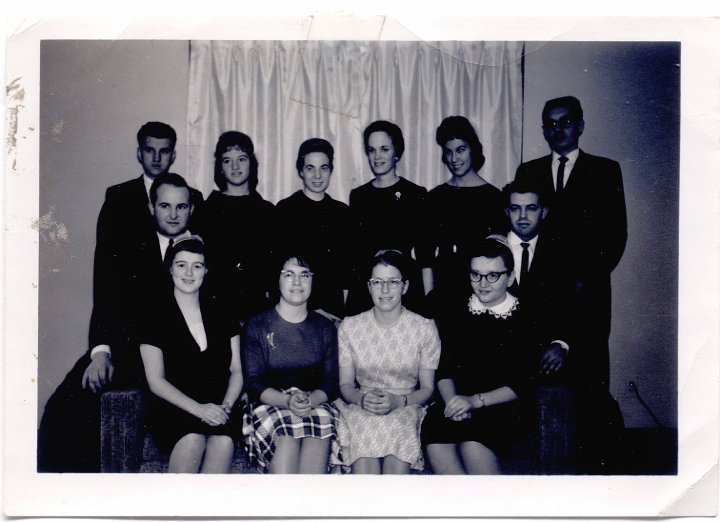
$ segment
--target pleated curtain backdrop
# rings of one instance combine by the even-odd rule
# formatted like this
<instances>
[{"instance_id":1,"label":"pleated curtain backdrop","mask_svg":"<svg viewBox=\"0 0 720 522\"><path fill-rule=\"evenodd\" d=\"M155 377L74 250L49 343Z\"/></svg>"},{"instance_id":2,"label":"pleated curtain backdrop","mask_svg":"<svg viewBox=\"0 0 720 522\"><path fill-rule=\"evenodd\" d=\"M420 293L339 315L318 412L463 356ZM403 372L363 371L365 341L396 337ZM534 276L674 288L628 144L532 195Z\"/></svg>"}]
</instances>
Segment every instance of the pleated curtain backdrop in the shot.
<instances>
[{"instance_id":1,"label":"pleated curtain backdrop","mask_svg":"<svg viewBox=\"0 0 720 522\"><path fill-rule=\"evenodd\" d=\"M441 149L435 142L435 130L443 118L452 115L465 115L474 126L483 145L486 162L479 174L499 188L512 179L520 158L522 132L522 42L312 41L191 41L190 46L190 74L188 122L188 181L207 195L215 188L213 180L213 151L220 133L236 129L252 137L259 163L259 193L274 204L302 187L295 168L298 147L306 138L321 137L331 142L335 149L335 167L328 194L347 203L350 190L372 179L363 149L362 130L374 120L385 119L397 123L403 131L407 150L398 165L398 174L429 189L448 180L450 175L441 161Z\"/></svg>"}]
</instances>

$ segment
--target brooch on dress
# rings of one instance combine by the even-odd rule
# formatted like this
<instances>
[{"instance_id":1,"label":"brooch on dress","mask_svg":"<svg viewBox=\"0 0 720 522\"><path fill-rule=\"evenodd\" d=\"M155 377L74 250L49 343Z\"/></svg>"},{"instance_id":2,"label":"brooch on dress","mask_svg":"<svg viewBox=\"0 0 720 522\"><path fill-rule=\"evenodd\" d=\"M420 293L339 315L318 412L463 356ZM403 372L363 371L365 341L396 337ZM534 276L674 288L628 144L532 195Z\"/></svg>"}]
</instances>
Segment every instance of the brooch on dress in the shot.
<instances>
[{"instance_id":1,"label":"brooch on dress","mask_svg":"<svg viewBox=\"0 0 720 522\"><path fill-rule=\"evenodd\" d=\"M274 332L268 332L270 333L266 334L266 339L268 343L273 350L277 348L276 347L274 344Z\"/></svg>"},{"instance_id":2,"label":"brooch on dress","mask_svg":"<svg viewBox=\"0 0 720 522\"><path fill-rule=\"evenodd\" d=\"M396 201L400 199L401 195L401 193L402 192L398 191L394 193L396 200Z\"/></svg>"}]
</instances>

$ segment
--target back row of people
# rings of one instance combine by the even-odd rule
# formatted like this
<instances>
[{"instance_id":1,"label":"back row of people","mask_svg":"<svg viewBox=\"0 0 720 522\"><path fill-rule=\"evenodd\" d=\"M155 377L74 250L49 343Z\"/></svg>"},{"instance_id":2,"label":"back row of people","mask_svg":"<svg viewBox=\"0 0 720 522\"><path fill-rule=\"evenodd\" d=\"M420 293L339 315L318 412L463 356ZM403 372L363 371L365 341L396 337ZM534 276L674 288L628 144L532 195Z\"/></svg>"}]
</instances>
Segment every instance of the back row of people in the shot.
<instances>
[{"instance_id":1,"label":"back row of people","mask_svg":"<svg viewBox=\"0 0 720 522\"><path fill-rule=\"evenodd\" d=\"M329 142L320 138L307 139L299 148L295 167L304 187L273 207L257 193L258 164L251 139L241 132L231 131L220 135L215 151L215 183L218 187L194 214L191 228L214 246L210 254L222 265L217 277L223 282L218 286L232 301L241 321L268 306L266 298L272 283L265 259L275 250L293 245L302 247L314 260L318 273L312 306L341 318L368 309L370 302L359 274L360 260L365 260L380 249L393 248L415 258L422 269L412 275L413 285L407 300L413 309L428 316L432 315L432 306L444 299L445 295L459 290L453 276L456 261L477 234L506 233L508 229L501 192L477 174L484 162L481 144L470 122L464 117L454 116L445 119L437 130L437 143L442 147L442 159L452 174L450 181L429 191L398 175L397 166L406 148L401 128L389 121L374 121L363 132L364 147L374 179L350 192L349 206L331 197L327 192L334 165L335 150ZM437 287L438 298L425 299ZM300 218L303 232L297 231Z\"/></svg>"},{"instance_id":2,"label":"back row of people","mask_svg":"<svg viewBox=\"0 0 720 522\"><path fill-rule=\"evenodd\" d=\"M97 398L91 392L141 382L137 351L137 306L141 295L160 284L163 268L158 255L182 229L182 223L195 210L192 228L206 239L208 257L216 267L209 285L237 319L245 320L266 307L270 277L266 256L281 247L301 245L318 268L312 305L337 316L352 314L372 306L357 266L379 249L396 249L408 256L413 254L423 269L408 275L408 307L432 316L468 288L464 263L469 246L491 232L507 233L506 213L515 227L508 238L521 267L516 279L533 281L529 271L544 250L536 241L539 222L552 223L543 234L555 257L542 255L554 275L537 277L538 287L527 295L544 311L546 298L566 307L549 322L565 333L550 345L544 364L545 371L557 371L568 350L576 356L589 397L608 390L607 337L609 330L609 275L621 256L626 236L625 210L619 166L613 161L580 152L577 143L584 126L581 107L574 97L550 100L543 111L543 132L552 150L551 157L519 166L516 182L530 182L531 187L503 195L477 174L484 161L477 135L464 117L448 117L436 131L444 162L453 175L449 182L429 192L398 176L395 168L405 149L401 130L385 120L372 123L364 132L365 148L375 179L350 193L350 209L325 194L333 167L334 152L327 140L311 139L301 145L296 166L304 188L274 207L256 193L258 165L251 139L239 132L223 133L215 151L215 178L218 189L203 203L200 194L190 188L187 202L174 197L178 183L152 188L152 180L168 170L174 159L175 133L165 124L149 123L138 134L138 159L144 169L143 177L109 189L98 222L94 283L94 303L90 335L91 350L82 358L47 404L38 438L40 470L97 470ZM569 349L576 331L585 333L576 341L582 350ZM299 216L305 217L301 234L296 233ZM67 417L67 406L71 404L78 417ZM126 261L127 273L116 269L120 260ZM427 209L443 209L429 219ZM80 446L85 455L66 449ZM52 426L62 424L59 437Z\"/></svg>"}]
</instances>

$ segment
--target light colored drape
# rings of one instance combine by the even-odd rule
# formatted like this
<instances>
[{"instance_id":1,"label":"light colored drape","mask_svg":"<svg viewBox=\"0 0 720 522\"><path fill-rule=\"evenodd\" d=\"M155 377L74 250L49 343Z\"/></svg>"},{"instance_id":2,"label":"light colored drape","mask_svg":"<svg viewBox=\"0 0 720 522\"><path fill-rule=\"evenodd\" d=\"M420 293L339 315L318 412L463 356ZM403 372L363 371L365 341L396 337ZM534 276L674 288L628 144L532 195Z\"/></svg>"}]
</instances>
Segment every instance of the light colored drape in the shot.
<instances>
[{"instance_id":1,"label":"light colored drape","mask_svg":"<svg viewBox=\"0 0 720 522\"><path fill-rule=\"evenodd\" d=\"M479 174L499 188L512 179L520 159L522 128L521 42L311 41L192 41L190 47L190 74L188 122L188 181L207 196L213 188L213 154L218 135L227 130L241 130L253 139L259 164L259 193L274 203L301 187L295 167L298 146L309 137L324 137L335 147L335 168L328 192L335 198L347 202L350 190L373 178L363 151L362 131L371 121L387 118L402 127L407 149L397 168L400 175L429 189L449 179L449 173L441 161L440 148L435 142L435 130L444 117L463 114L473 123L483 145L486 163Z\"/></svg>"}]
</instances>

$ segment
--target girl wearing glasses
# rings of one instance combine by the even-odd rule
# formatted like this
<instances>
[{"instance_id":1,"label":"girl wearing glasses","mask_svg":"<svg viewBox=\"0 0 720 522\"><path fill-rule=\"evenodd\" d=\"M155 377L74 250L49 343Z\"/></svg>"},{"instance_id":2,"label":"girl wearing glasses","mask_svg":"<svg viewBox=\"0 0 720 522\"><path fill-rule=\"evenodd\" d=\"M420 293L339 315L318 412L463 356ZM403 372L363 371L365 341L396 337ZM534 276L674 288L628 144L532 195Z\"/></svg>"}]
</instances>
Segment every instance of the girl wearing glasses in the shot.
<instances>
[{"instance_id":1,"label":"girl wearing glasses","mask_svg":"<svg viewBox=\"0 0 720 522\"><path fill-rule=\"evenodd\" d=\"M244 364L246 372L246 388L250 401L246 409L243 431L249 456L260 471L274 473L327 473L330 443L336 436L336 409L329 404L338 396L338 365L337 332L333 322L318 313L308 309L308 301L311 295L314 275L306 259L298 255L287 255L278 272L279 299L276 306L252 318L247 325L243 344Z\"/></svg>"},{"instance_id":2,"label":"girl wearing glasses","mask_svg":"<svg viewBox=\"0 0 720 522\"><path fill-rule=\"evenodd\" d=\"M434 322L403 308L402 301L409 287L407 276L411 260L397 251L381 251L372 260L370 277L367 284L374 308L355 316L346 318L339 327L340 389L343 399L335 402L342 415L338 427L339 453L335 456L338 464L351 467L352 473L393 474L406 474L412 469L423 470L423 461L419 436L419 427L425 413L425 406L434 392L434 376L440 356L440 341Z\"/></svg>"},{"instance_id":3,"label":"girl wearing glasses","mask_svg":"<svg viewBox=\"0 0 720 522\"><path fill-rule=\"evenodd\" d=\"M443 352L438 370L437 386L442 399L431 406L422 428L422 437L432 469L437 474L496 474L501 472L498 456L511 446L526 431L529 415L519 397L524 397L530 389L530 370L523 344L518 300L507 291L513 282L513 256L502 235L480 241L470 252L471 256L469 278L472 291L462 310L458 309L440 321Z\"/></svg>"}]
</instances>

